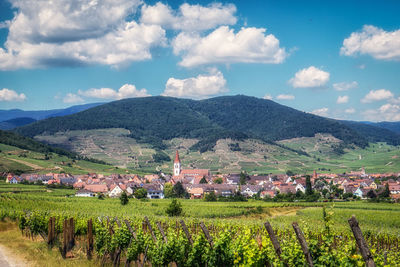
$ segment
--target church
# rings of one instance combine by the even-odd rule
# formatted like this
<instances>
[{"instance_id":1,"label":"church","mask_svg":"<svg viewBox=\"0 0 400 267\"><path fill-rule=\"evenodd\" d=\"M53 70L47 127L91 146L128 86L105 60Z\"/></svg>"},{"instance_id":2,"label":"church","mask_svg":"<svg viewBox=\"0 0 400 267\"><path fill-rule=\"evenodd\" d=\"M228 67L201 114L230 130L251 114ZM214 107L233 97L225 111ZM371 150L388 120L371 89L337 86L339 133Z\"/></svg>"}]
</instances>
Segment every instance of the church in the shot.
<instances>
[{"instance_id":1,"label":"church","mask_svg":"<svg viewBox=\"0 0 400 267\"><path fill-rule=\"evenodd\" d=\"M172 177L175 182L179 181L184 182L188 182L194 184L198 184L200 180L204 177L208 180L211 177L210 170L206 169L182 169L182 167L178 151L176 151L176 153L173 168L173 177Z\"/></svg>"}]
</instances>

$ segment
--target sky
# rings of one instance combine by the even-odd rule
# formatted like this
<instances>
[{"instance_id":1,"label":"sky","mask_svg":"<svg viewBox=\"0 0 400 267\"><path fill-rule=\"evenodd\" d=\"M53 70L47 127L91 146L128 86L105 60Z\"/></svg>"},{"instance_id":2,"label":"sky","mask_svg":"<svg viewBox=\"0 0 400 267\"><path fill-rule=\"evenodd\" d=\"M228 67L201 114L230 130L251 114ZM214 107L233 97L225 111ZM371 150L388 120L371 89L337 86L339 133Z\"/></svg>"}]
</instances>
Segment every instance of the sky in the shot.
<instances>
[{"instance_id":1,"label":"sky","mask_svg":"<svg viewBox=\"0 0 400 267\"><path fill-rule=\"evenodd\" d=\"M245 95L268 99L300 110L331 118L364 121L400 121L400 1L327 1L199 1L77 0L41 1L21 0L0 0L0 109L45 110L95 102L106 102L126 98L162 95L182 98L203 99L223 95Z\"/></svg>"}]
</instances>

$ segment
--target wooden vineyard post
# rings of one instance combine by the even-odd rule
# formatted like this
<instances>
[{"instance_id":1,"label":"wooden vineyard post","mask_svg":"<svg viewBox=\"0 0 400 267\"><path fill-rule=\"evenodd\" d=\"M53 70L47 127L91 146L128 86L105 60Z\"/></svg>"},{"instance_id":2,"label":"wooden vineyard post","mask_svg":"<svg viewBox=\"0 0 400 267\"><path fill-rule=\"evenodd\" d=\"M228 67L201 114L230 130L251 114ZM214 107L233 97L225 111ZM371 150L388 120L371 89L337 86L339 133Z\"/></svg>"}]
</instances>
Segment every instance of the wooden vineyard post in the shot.
<instances>
[{"instance_id":1,"label":"wooden vineyard post","mask_svg":"<svg viewBox=\"0 0 400 267\"><path fill-rule=\"evenodd\" d=\"M374 267L376 266L373 259L372 255L364 238L362 232L356 219L354 215L348 220L348 221L354 236L356 240L357 245L365 262L367 267Z\"/></svg>"},{"instance_id":2,"label":"wooden vineyard post","mask_svg":"<svg viewBox=\"0 0 400 267\"><path fill-rule=\"evenodd\" d=\"M53 246L56 237L55 232L55 217L51 217L49 218L48 231L48 238L47 242L50 248Z\"/></svg>"},{"instance_id":3,"label":"wooden vineyard post","mask_svg":"<svg viewBox=\"0 0 400 267\"><path fill-rule=\"evenodd\" d=\"M70 218L69 221L70 222L69 227L69 239L68 250L70 250L74 247L75 243L75 226L74 219L72 218Z\"/></svg>"},{"instance_id":4,"label":"wooden vineyard post","mask_svg":"<svg viewBox=\"0 0 400 267\"><path fill-rule=\"evenodd\" d=\"M65 260L67 251L68 237L68 220L64 220L63 225L63 243L61 248L60 249L62 256Z\"/></svg>"},{"instance_id":5,"label":"wooden vineyard post","mask_svg":"<svg viewBox=\"0 0 400 267\"><path fill-rule=\"evenodd\" d=\"M163 238L165 244L166 243L167 245L168 241L167 238L162 227L161 223L159 222L157 222L157 225L160 232Z\"/></svg>"},{"instance_id":6,"label":"wooden vineyard post","mask_svg":"<svg viewBox=\"0 0 400 267\"><path fill-rule=\"evenodd\" d=\"M183 220L180 220L180 223L185 234L191 246L192 244L193 246L193 241L191 236L186 225Z\"/></svg>"},{"instance_id":7,"label":"wooden vineyard post","mask_svg":"<svg viewBox=\"0 0 400 267\"><path fill-rule=\"evenodd\" d=\"M93 226L92 219L89 219L88 222L87 239L87 257L89 260L92 259L93 243Z\"/></svg>"},{"instance_id":8,"label":"wooden vineyard post","mask_svg":"<svg viewBox=\"0 0 400 267\"><path fill-rule=\"evenodd\" d=\"M296 234L298 240L300 244L304 254L306 260L309 266L311 267L313 266L313 262L308 246L302 231L301 230L298 225L295 221L292 225Z\"/></svg>"},{"instance_id":9,"label":"wooden vineyard post","mask_svg":"<svg viewBox=\"0 0 400 267\"><path fill-rule=\"evenodd\" d=\"M211 247L212 249L213 247L213 242L212 237L211 237L207 228L202 221L200 224L200 226L202 229Z\"/></svg>"},{"instance_id":10,"label":"wooden vineyard post","mask_svg":"<svg viewBox=\"0 0 400 267\"><path fill-rule=\"evenodd\" d=\"M276 253L279 259L282 260L281 257L282 251L278 240L269 222L268 221L264 224L269 236L272 243L274 247Z\"/></svg>"},{"instance_id":11,"label":"wooden vineyard post","mask_svg":"<svg viewBox=\"0 0 400 267\"><path fill-rule=\"evenodd\" d=\"M124 221L133 238L136 242L137 239L137 235L136 234L133 230L128 220L125 219ZM130 265L130 261L128 257L127 257L125 265L125 267L129 267ZM128 247L130 247L132 240L132 239L131 237Z\"/></svg>"},{"instance_id":12,"label":"wooden vineyard post","mask_svg":"<svg viewBox=\"0 0 400 267\"><path fill-rule=\"evenodd\" d=\"M156 243L157 240L151 225L147 216L145 216L144 219L147 225L147 227L150 231L154 242Z\"/></svg>"}]
</instances>

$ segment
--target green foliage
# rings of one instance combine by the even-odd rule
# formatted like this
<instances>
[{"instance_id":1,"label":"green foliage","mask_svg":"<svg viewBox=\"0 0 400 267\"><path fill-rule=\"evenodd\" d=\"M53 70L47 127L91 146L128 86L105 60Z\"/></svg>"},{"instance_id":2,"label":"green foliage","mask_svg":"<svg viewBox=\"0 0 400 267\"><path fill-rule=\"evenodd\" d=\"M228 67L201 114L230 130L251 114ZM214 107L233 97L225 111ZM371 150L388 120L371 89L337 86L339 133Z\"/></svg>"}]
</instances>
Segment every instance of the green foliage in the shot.
<instances>
[{"instance_id":1,"label":"green foliage","mask_svg":"<svg viewBox=\"0 0 400 267\"><path fill-rule=\"evenodd\" d=\"M166 210L166 214L169 216L180 216L182 213L182 204L176 199L172 199L171 203L170 204Z\"/></svg>"},{"instance_id":2,"label":"green foliage","mask_svg":"<svg viewBox=\"0 0 400 267\"><path fill-rule=\"evenodd\" d=\"M311 179L309 175L307 175L306 178L306 195L312 195L313 193Z\"/></svg>"},{"instance_id":3,"label":"green foliage","mask_svg":"<svg viewBox=\"0 0 400 267\"><path fill-rule=\"evenodd\" d=\"M143 188L138 188L140 189L137 189L134 193L135 198L140 199L145 199L147 196L147 190Z\"/></svg>"},{"instance_id":4,"label":"green foliage","mask_svg":"<svg viewBox=\"0 0 400 267\"><path fill-rule=\"evenodd\" d=\"M164 197L166 198L170 198L174 197L174 193L172 184L170 183L165 183L164 185L163 194L164 192Z\"/></svg>"},{"instance_id":5,"label":"green foliage","mask_svg":"<svg viewBox=\"0 0 400 267\"><path fill-rule=\"evenodd\" d=\"M183 198L187 197L188 195L188 194L184 188L181 182L179 180L173 187L173 189L174 197Z\"/></svg>"},{"instance_id":6,"label":"green foliage","mask_svg":"<svg viewBox=\"0 0 400 267\"><path fill-rule=\"evenodd\" d=\"M210 202L217 201L217 197L213 191L204 195L204 200L208 202Z\"/></svg>"},{"instance_id":7,"label":"green foliage","mask_svg":"<svg viewBox=\"0 0 400 267\"><path fill-rule=\"evenodd\" d=\"M127 205L129 201L128 197L125 191L123 191L120 196L121 205Z\"/></svg>"},{"instance_id":8,"label":"green foliage","mask_svg":"<svg viewBox=\"0 0 400 267\"><path fill-rule=\"evenodd\" d=\"M239 184L241 185L245 185L249 179L249 177L246 173L242 172L240 174L240 179Z\"/></svg>"},{"instance_id":9,"label":"green foliage","mask_svg":"<svg viewBox=\"0 0 400 267\"><path fill-rule=\"evenodd\" d=\"M400 136L385 129L368 125L364 128L302 112L267 100L239 95L213 98L199 101L158 96L142 98L126 99L105 104L68 116L51 118L14 129L18 133L32 137L45 132L51 134L61 131L113 128L124 128L131 131L130 136L139 142L148 143L158 150L166 148L163 141L178 137L187 138L196 138L201 140L191 148L202 152L212 150L217 140L227 138L235 140L241 140L252 138L268 142L299 137L310 137L318 133L329 133L339 139L343 140L345 145L354 144L363 148L367 146L369 140L377 141L385 141L391 144L400 144ZM166 156L157 153L153 156L155 161L159 162L167 160ZM240 147L237 142L230 145L232 151L239 151ZM308 155L304 151L298 150L299 154Z\"/></svg>"},{"instance_id":10,"label":"green foliage","mask_svg":"<svg viewBox=\"0 0 400 267\"><path fill-rule=\"evenodd\" d=\"M158 163L165 162L165 161L167 162L171 161L171 159L165 152L158 150L157 150L155 154L152 156L154 161Z\"/></svg>"},{"instance_id":11,"label":"green foliage","mask_svg":"<svg viewBox=\"0 0 400 267\"><path fill-rule=\"evenodd\" d=\"M223 183L223 179L221 178L216 178L214 181L215 184L222 184Z\"/></svg>"},{"instance_id":12,"label":"green foliage","mask_svg":"<svg viewBox=\"0 0 400 267\"><path fill-rule=\"evenodd\" d=\"M207 184L208 183L206 178L203 176L201 180L198 182L201 184Z\"/></svg>"}]
</instances>

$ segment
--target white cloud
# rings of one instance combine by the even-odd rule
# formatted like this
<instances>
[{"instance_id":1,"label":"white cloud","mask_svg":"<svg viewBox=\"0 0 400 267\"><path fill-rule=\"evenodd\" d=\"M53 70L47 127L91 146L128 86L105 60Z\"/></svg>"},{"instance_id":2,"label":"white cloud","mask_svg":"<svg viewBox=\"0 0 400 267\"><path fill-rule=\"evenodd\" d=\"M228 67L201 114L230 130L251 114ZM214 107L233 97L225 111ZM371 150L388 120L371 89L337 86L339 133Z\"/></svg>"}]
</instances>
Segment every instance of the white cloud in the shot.
<instances>
[{"instance_id":1,"label":"white cloud","mask_svg":"<svg viewBox=\"0 0 400 267\"><path fill-rule=\"evenodd\" d=\"M366 120L377 121L400 121L400 105L390 104L385 104L380 107L380 108L376 109L372 109L368 110L363 113L365 117Z\"/></svg>"},{"instance_id":2,"label":"white cloud","mask_svg":"<svg viewBox=\"0 0 400 267\"><path fill-rule=\"evenodd\" d=\"M81 1L76 0L42 1L21 0L12 2L13 8L18 10L9 27L9 33L3 49L0 47L0 69L7 70L11 69L55 66L97 64L116 66L123 66L135 61L151 59L150 49L155 46L162 46L166 44L165 32L160 26L139 24L134 21L127 21L128 16L134 13L140 1L123 0L111 1L91 1L87 0Z\"/></svg>"},{"instance_id":3,"label":"white cloud","mask_svg":"<svg viewBox=\"0 0 400 267\"><path fill-rule=\"evenodd\" d=\"M178 64L185 67L191 67L199 65L221 63L225 64L236 63L270 63L275 64L282 63L287 56L285 49L279 46L279 41L273 34L265 35L266 28L242 28L236 35L233 30L226 26L221 26L203 38L197 33L193 33L182 32L172 41L173 50L175 55L182 55L182 61Z\"/></svg>"},{"instance_id":4,"label":"white cloud","mask_svg":"<svg viewBox=\"0 0 400 267\"><path fill-rule=\"evenodd\" d=\"M276 97L278 100L294 100L295 98L295 96L294 95L286 94L281 94Z\"/></svg>"},{"instance_id":5,"label":"white cloud","mask_svg":"<svg viewBox=\"0 0 400 267\"><path fill-rule=\"evenodd\" d=\"M126 84L121 87L120 87L118 91L115 90L110 88L100 88L98 89L94 88L84 91L79 90L78 93L80 96L91 97L89 98L110 99L115 99L117 100L125 98L141 97L145 97L150 96L147 92L147 90L143 88L144 89L138 90L136 89L135 85L127 84Z\"/></svg>"},{"instance_id":6,"label":"white cloud","mask_svg":"<svg viewBox=\"0 0 400 267\"><path fill-rule=\"evenodd\" d=\"M312 111L311 113L315 115L327 117L325 116L328 116L328 111L330 110L326 107L318 109Z\"/></svg>"},{"instance_id":7,"label":"white cloud","mask_svg":"<svg viewBox=\"0 0 400 267\"><path fill-rule=\"evenodd\" d=\"M310 66L310 67L299 70L292 79L289 80L289 83L295 88L310 88L321 87L325 85L329 80L330 76L330 73L328 72L323 71L313 66Z\"/></svg>"},{"instance_id":8,"label":"white cloud","mask_svg":"<svg viewBox=\"0 0 400 267\"><path fill-rule=\"evenodd\" d=\"M354 114L356 112L355 108L349 108L345 110L345 113L350 114Z\"/></svg>"},{"instance_id":9,"label":"white cloud","mask_svg":"<svg viewBox=\"0 0 400 267\"><path fill-rule=\"evenodd\" d=\"M13 101L19 102L24 101L26 98L25 94L21 93L22 94L18 94L16 91L5 88L4 88L0 90L0 101L15 102Z\"/></svg>"},{"instance_id":10,"label":"white cloud","mask_svg":"<svg viewBox=\"0 0 400 267\"><path fill-rule=\"evenodd\" d=\"M342 96L338 96L337 100L337 104L341 104L348 103L349 99L350 98L346 95Z\"/></svg>"},{"instance_id":11,"label":"white cloud","mask_svg":"<svg viewBox=\"0 0 400 267\"><path fill-rule=\"evenodd\" d=\"M174 12L171 7L165 4L159 2L153 6L143 5L141 11L141 22L146 24L159 25L164 28L177 30L192 31L198 31L212 29L220 25L234 25L237 20L234 14L236 11L235 5L229 4L224 5L220 3L213 3L205 7L200 5L192 5L185 3L180 6L178 12Z\"/></svg>"},{"instance_id":12,"label":"white cloud","mask_svg":"<svg viewBox=\"0 0 400 267\"><path fill-rule=\"evenodd\" d=\"M362 103L368 103L376 101L391 99L395 96L393 94L391 91L383 89L378 89L380 90L372 90L363 98L361 100Z\"/></svg>"},{"instance_id":13,"label":"white cloud","mask_svg":"<svg viewBox=\"0 0 400 267\"><path fill-rule=\"evenodd\" d=\"M81 97L77 95L72 93L68 93L63 99L63 102L66 103L79 103L84 102L83 98L81 98Z\"/></svg>"},{"instance_id":14,"label":"white cloud","mask_svg":"<svg viewBox=\"0 0 400 267\"><path fill-rule=\"evenodd\" d=\"M167 96L179 97L186 98L203 99L212 96L227 92L228 90L226 87L226 81L221 72L215 69L211 69L209 75L199 75L195 77L185 79L181 79L169 78L166 84L165 90L162 95Z\"/></svg>"},{"instance_id":15,"label":"white cloud","mask_svg":"<svg viewBox=\"0 0 400 267\"><path fill-rule=\"evenodd\" d=\"M270 94L265 94L267 95L264 95L263 99L270 100L274 99L273 98Z\"/></svg>"},{"instance_id":16,"label":"white cloud","mask_svg":"<svg viewBox=\"0 0 400 267\"><path fill-rule=\"evenodd\" d=\"M363 29L358 32L354 32L347 38L343 41L343 45L341 48L340 53L347 56L358 55L369 55L376 59L400 61L400 29L390 32L371 25L364 25Z\"/></svg>"},{"instance_id":17,"label":"white cloud","mask_svg":"<svg viewBox=\"0 0 400 267\"><path fill-rule=\"evenodd\" d=\"M353 82L347 82L335 83L333 84L333 88L338 91L345 91L356 88L358 87L358 83L355 81L351 81Z\"/></svg>"}]
</instances>

